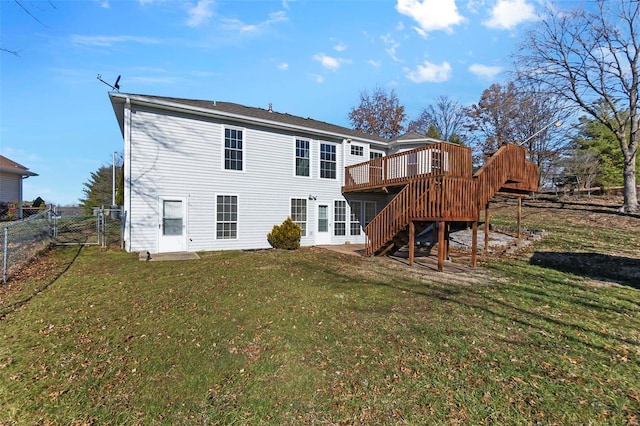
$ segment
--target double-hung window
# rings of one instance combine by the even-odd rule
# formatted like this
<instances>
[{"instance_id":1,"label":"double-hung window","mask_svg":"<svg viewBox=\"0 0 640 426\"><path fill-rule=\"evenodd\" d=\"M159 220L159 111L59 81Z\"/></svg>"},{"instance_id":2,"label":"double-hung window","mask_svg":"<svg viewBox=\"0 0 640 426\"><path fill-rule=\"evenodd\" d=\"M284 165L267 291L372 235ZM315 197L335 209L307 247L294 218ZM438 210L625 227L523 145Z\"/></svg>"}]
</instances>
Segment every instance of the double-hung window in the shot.
<instances>
[{"instance_id":1,"label":"double-hung window","mask_svg":"<svg viewBox=\"0 0 640 426\"><path fill-rule=\"evenodd\" d=\"M216 210L217 214L216 221L216 239L237 239L238 213L238 197L230 195L217 195Z\"/></svg>"},{"instance_id":2,"label":"double-hung window","mask_svg":"<svg viewBox=\"0 0 640 426\"><path fill-rule=\"evenodd\" d=\"M334 236L342 236L346 235L346 218L347 220L346 211L346 201L342 200L336 200L334 203Z\"/></svg>"},{"instance_id":3,"label":"double-hung window","mask_svg":"<svg viewBox=\"0 0 640 426\"><path fill-rule=\"evenodd\" d=\"M307 222L307 200L303 198L298 199L291 199L291 219L300 226L302 231L300 236L306 236Z\"/></svg>"},{"instance_id":4,"label":"double-hung window","mask_svg":"<svg viewBox=\"0 0 640 426\"><path fill-rule=\"evenodd\" d=\"M336 179L336 168L337 162L336 149L336 145L324 143L320 143L320 178L332 179Z\"/></svg>"},{"instance_id":5,"label":"double-hung window","mask_svg":"<svg viewBox=\"0 0 640 426\"><path fill-rule=\"evenodd\" d=\"M362 201L351 201L350 204L351 213L350 220L350 235L354 236L361 235L361 229L362 207Z\"/></svg>"},{"instance_id":6,"label":"double-hung window","mask_svg":"<svg viewBox=\"0 0 640 426\"><path fill-rule=\"evenodd\" d=\"M383 153L378 151L370 151L370 160L375 160L373 159L381 158L383 157Z\"/></svg>"},{"instance_id":7,"label":"double-hung window","mask_svg":"<svg viewBox=\"0 0 640 426\"><path fill-rule=\"evenodd\" d=\"M295 144L295 175L299 176L310 177L310 141L302 139L296 139Z\"/></svg>"},{"instance_id":8,"label":"double-hung window","mask_svg":"<svg viewBox=\"0 0 640 426\"><path fill-rule=\"evenodd\" d=\"M224 166L225 170L236 170L243 171L243 130L230 128L225 128L224 153Z\"/></svg>"}]
</instances>

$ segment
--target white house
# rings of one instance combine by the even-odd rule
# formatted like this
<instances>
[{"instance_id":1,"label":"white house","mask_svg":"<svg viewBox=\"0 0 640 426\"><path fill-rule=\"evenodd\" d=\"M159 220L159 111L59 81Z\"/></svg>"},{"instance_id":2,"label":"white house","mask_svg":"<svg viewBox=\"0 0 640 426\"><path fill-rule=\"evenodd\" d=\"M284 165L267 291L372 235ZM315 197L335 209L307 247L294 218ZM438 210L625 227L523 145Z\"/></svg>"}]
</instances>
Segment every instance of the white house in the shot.
<instances>
[{"instance_id":1,"label":"white house","mask_svg":"<svg viewBox=\"0 0 640 426\"><path fill-rule=\"evenodd\" d=\"M13 161L4 156L0 155L0 202L15 204L19 210L19 217L22 217L23 187L22 186L23 180L31 176L39 176L24 166Z\"/></svg>"},{"instance_id":2,"label":"white house","mask_svg":"<svg viewBox=\"0 0 640 426\"><path fill-rule=\"evenodd\" d=\"M268 248L266 235L289 216L303 228L302 246L367 242L363 229L387 203L390 196L383 191L342 194L345 167L387 155L397 149L432 142L428 139L392 142L328 123L265 109L248 107L228 102L206 101L120 93L109 94L124 140L125 187L124 192L125 248L129 251L170 252Z\"/></svg>"}]
</instances>

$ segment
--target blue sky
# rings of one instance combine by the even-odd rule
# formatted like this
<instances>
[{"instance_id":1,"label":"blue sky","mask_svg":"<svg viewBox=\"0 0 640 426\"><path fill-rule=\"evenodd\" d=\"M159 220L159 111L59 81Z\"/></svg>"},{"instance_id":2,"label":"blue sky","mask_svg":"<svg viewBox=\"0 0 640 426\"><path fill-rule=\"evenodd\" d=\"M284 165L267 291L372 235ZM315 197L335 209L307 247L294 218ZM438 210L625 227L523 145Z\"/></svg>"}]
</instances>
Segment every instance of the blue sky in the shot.
<instances>
[{"instance_id":1,"label":"blue sky","mask_svg":"<svg viewBox=\"0 0 640 426\"><path fill-rule=\"evenodd\" d=\"M123 142L107 94L110 89L96 78L98 74L111 84L121 74L121 92L225 101L266 108L272 102L274 110L348 126L348 110L358 104L360 91L378 87L395 90L410 119L443 94L463 104L477 103L483 90L495 82L507 81L511 55L527 25L536 22L542 0L384 0L175 1L153 0L50 1L0 0L1 48L18 53L0 52L0 153L40 174L24 180L24 200L40 197L60 205L77 204L91 172L110 163L113 151L123 151Z\"/></svg>"}]
</instances>

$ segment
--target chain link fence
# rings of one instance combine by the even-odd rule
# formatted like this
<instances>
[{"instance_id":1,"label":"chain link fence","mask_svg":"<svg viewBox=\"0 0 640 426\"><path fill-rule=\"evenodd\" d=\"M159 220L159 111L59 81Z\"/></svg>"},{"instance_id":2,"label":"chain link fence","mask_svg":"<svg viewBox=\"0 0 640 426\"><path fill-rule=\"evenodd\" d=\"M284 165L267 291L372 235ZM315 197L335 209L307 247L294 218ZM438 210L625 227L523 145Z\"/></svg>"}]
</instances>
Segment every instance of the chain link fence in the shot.
<instances>
[{"instance_id":1,"label":"chain link fence","mask_svg":"<svg viewBox=\"0 0 640 426\"><path fill-rule=\"evenodd\" d=\"M51 245L98 245L104 247L117 247L121 245L122 228L121 213L119 209L111 209L95 208L92 215L86 215L73 211L67 212L63 209L54 208L18 221L0 223L0 255L2 263L2 282L5 283L12 276L16 274L36 256Z\"/></svg>"}]
</instances>

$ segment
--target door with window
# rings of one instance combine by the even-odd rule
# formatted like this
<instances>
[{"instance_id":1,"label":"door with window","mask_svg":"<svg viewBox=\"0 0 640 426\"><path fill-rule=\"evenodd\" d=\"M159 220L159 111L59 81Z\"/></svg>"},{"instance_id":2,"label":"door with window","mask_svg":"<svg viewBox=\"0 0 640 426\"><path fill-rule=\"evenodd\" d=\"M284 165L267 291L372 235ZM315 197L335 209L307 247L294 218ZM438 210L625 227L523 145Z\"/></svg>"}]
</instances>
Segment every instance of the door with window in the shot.
<instances>
[{"instance_id":1,"label":"door with window","mask_svg":"<svg viewBox=\"0 0 640 426\"><path fill-rule=\"evenodd\" d=\"M186 250L186 198L180 197L159 197L159 225L158 252L178 252Z\"/></svg>"},{"instance_id":2,"label":"door with window","mask_svg":"<svg viewBox=\"0 0 640 426\"><path fill-rule=\"evenodd\" d=\"M317 217L316 240L317 245L327 244L331 244L330 223L330 212L328 204L318 204L317 209Z\"/></svg>"}]
</instances>

